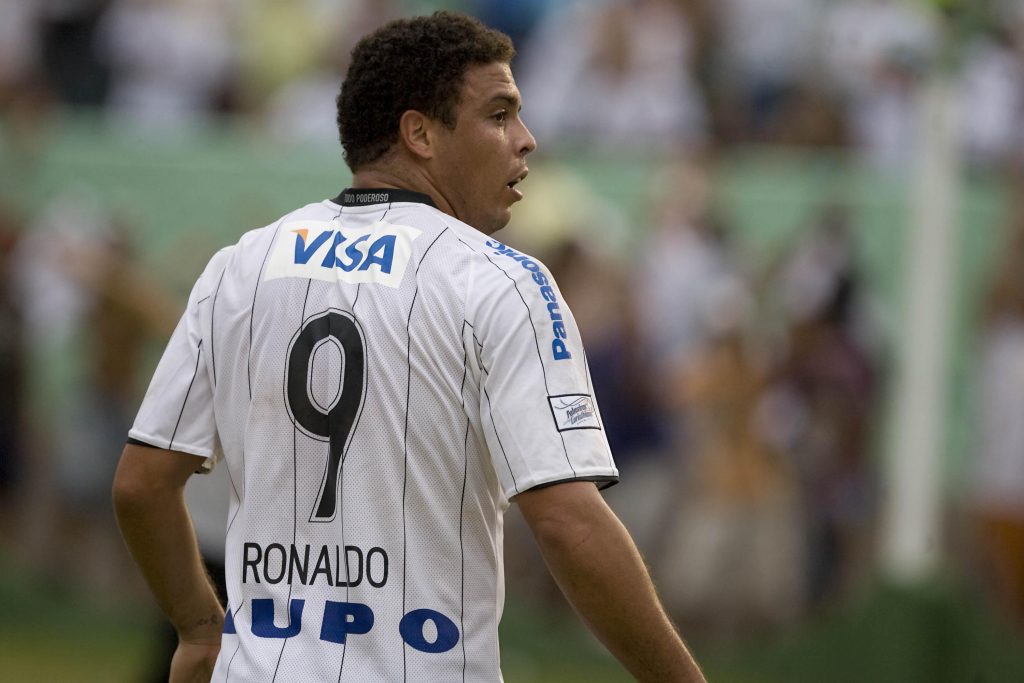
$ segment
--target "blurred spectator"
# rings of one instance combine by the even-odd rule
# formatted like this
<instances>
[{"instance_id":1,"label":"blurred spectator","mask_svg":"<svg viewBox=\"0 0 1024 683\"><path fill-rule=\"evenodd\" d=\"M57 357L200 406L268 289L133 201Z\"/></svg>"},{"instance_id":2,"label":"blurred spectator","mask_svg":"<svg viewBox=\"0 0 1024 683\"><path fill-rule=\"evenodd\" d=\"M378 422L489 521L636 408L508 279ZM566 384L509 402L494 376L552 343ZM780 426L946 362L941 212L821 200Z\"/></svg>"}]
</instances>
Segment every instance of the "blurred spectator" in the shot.
<instances>
[{"instance_id":1,"label":"blurred spectator","mask_svg":"<svg viewBox=\"0 0 1024 683\"><path fill-rule=\"evenodd\" d=\"M99 106L105 103L109 82L109 73L104 60L97 49L97 31L105 13L115 0L38 0L39 33L42 62L50 84L60 100L68 105L83 106Z\"/></svg>"},{"instance_id":2,"label":"blurred spectator","mask_svg":"<svg viewBox=\"0 0 1024 683\"><path fill-rule=\"evenodd\" d=\"M673 0L610 0L602 3L572 2L549 15L535 31L532 40L521 49L519 78L527 108L523 115L541 144L558 141L601 147L628 148L661 152L704 144L706 133L705 102L694 80L692 68L694 42L684 4Z\"/></svg>"},{"instance_id":3,"label":"blurred spectator","mask_svg":"<svg viewBox=\"0 0 1024 683\"><path fill-rule=\"evenodd\" d=\"M791 108L793 99L808 76L808 70L814 63L811 58L817 19L821 6L817 0L721 0L710 4L714 7L714 21L720 43L714 69L713 85L720 111L727 119L728 135L742 140L767 141L775 138L779 127L785 123L784 114Z\"/></svg>"},{"instance_id":4,"label":"blurred spectator","mask_svg":"<svg viewBox=\"0 0 1024 683\"><path fill-rule=\"evenodd\" d=\"M0 386L3 390L0 394L0 516L6 520L10 518L8 507L12 497L17 494L23 474L25 451L24 427L27 404L25 389L26 370L25 343L23 336L22 313L13 283L13 255L17 242L21 236L21 226L16 214L9 208L4 206L0 208Z\"/></svg>"},{"instance_id":5,"label":"blurred spectator","mask_svg":"<svg viewBox=\"0 0 1024 683\"><path fill-rule=\"evenodd\" d=\"M709 339L681 365L675 376L674 397L688 420L686 479L675 495L674 515L668 527L667 544L657 575L667 604L679 619L696 620L717 636L728 638L779 626L799 615L803 600L801 523L795 476L786 458L768 444L761 421L768 375L762 359L752 352L747 335L753 300L741 281L720 282L706 311Z\"/></svg>"},{"instance_id":6,"label":"blurred spectator","mask_svg":"<svg viewBox=\"0 0 1024 683\"><path fill-rule=\"evenodd\" d=\"M368 3L358 3L335 25L331 35L325 42L314 64L270 93L266 105L266 124L276 139L294 143L321 144L338 136L336 102L344 73L347 69L351 51L358 39L384 23L401 16L393 1Z\"/></svg>"},{"instance_id":7,"label":"blurred spectator","mask_svg":"<svg viewBox=\"0 0 1024 683\"><path fill-rule=\"evenodd\" d=\"M847 213L839 207L826 208L819 223L795 249L782 272L780 284L784 315L789 322L787 350L775 375L771 400L766 405L765 421L772 443L792 457L800 483L806 521L807 547L807 596L812 606L830 604L847 597L870 576L871 564L870 545L875 515L875 469L871 457L874 417L877 410L876 364L866 347L861 286L854 262Z\"/></svg>"},{"instance_id":8,"label":"blurred spectator","mask_svg":"<svg viewBox=\"0 0 1024 683\"><path fill-rule=\"evenodd\" d=\"M66 558L58 566L74 566L84 580L99 588L113 588L126 571L125 557L109 506L109 493L117 463L140 399L139 372L143 351L154 338L167 338L177 322L178 305L137 264L137 255L129 225L121 218L113 218L98 239L66 249L59 255L64 268L88 297L78 341L84 348L84 373L70 409L69 429L58 444L56 480L61 496L62 552L71 552L77 561Z\"/></svg>"},{"instance_id":9,"label":"blurred spectator","mask_svg":"<svg viewBox=\"0 0 1024 683\"><path fill-rule=\"evenodd\" d=\"M1008 246L1001 256L1002 264L996 272L987 301L978 347L978 362L974 380L976 447L972 455L970 497L976 522L986 586L995 604L1015 626L1024 628L1024 419L1024 269L1024 210L1018 209Z\"/></svg>"},{"instance_id":10,"label":"blurred spectator","mask_svg":"<svg viewBox=\"0 0 1024 683\"><path fill-rule=\"evenodd\" d=\"M730 277L734 271L722 226L713 218L711 206L711 176L703 165L694 163L665 168L660 174L657 196L651 201L655 211L653 228L639 254L639 266L635 270L636 305L642 334L650 355L651 370L655 379L668 377L670 369L686 362L688 356L701 346L708 333L705 325L711 296L719 282Z\"/></svg>"},{"instance_id":11,"label":"blurred spectator","mask_svg":"<svg viewBox=\"0 0 1024 683\"><path fill-rule=\"evenodd\" d=\"M230 44L223 6L209 0L121 0L114 4L100 27L98 43L111 68L110 114L118 121L143 129L170 130L186 129L206 121L215 108L224 89L231 58Z\"/></svg>"},{"instance_id":12,"label":"blurred spectator","mask_svg":"<svg viewBox=\"0 0 1024 683\"><path fill-rule=\"evenodd\" d=\"M0 4L0 104L5 98L5 93L15 84L23 84L28 77L38 76L42 48L38 28L41 4L38 0L6 0Z\"/></svg>"},{"instance_id":13,"label":"blurred spectator","mask_svg":"<svg viewBox=\"0 0 1024 683\"><path fill-rule=\"evenodd\" d=\"M495 28L508 35L517 47L526 45L535 27L559 4L553 0L523 0L513 3L502 0L472 0L467 11L478 18L487 25Z\"/></svg>"},{"instance_id":14,"label":"blurred spectator","mask_svg":"<svg viewBox=\"0 0 1024 683\"><path fill-rule=\"evenodd\" d=\"M846 104L848 122L855 144L863 153L867 161L881 168L904 169L915 151L917 140L917 96L920 84L938 48L938 31L932 16L924 4L895 0L840 0L829 11L825 19L820 54L826 86L834 89Z\"/></svg>"},{"instance_id":15,"label":"blurred spectator","mask_svg":"<svg viewBox=\"0 0 1024 683\"><path fill-rule=\"evenodd\" d=\"M1003 20L995 26L989 35L978 38L968 49L963 71L961 96L965 152L969 161L977 165L999 164L1009 162L1024 151L1024 135L1019 127L1024 113L1024 13L1018 4L1017 14L1022 15L1015 21L1009 12L1000 13Z\"/></svg>"},{"instance_id":16,"label":"blurred spectator","mask_svg":"<svg viewBox=\"0 0 1024 683\"><path fill-rule=\"evenodd\" d=\"M233 22L237 30L233 41L238 47L237 77L243 111L260 112L275 92L289 83L302 78L323 62L323 56L336 54L331 51L340 31L345 25L345 15L359 14L361 8L369 4L358 0L346 0L331 3L312 0L255 0L248 2L234 3ZM341 74L338 74L336 89L340 88Z\"/></svg>"}]
</instances>

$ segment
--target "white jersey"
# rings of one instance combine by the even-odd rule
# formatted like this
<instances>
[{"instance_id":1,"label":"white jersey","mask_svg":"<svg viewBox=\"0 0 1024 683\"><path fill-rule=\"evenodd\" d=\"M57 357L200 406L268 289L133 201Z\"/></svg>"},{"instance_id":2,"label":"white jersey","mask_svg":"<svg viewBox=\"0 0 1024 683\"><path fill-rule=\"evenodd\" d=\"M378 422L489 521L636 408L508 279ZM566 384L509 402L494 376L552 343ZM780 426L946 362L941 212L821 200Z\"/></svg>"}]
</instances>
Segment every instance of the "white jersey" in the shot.
<instances>
[{"instance_id":1,"label":"white jersey","mask_svg":"<svg viewBox=\"0 0 1024 683\"><path fill-rule=\"evenodd\" d=\"M500 681L498 628L503 602L502 518L511 497L528 489L572 479L611 484L619 476L602 430L578 329L546 267L434 208L426 196L402 190L345 190L338 199L305 206L216 254L198 281L150 386L129 437L136 442L224 461L232 484L225 555L229 608L214 681Z\"/></svg>"}]
</instances>

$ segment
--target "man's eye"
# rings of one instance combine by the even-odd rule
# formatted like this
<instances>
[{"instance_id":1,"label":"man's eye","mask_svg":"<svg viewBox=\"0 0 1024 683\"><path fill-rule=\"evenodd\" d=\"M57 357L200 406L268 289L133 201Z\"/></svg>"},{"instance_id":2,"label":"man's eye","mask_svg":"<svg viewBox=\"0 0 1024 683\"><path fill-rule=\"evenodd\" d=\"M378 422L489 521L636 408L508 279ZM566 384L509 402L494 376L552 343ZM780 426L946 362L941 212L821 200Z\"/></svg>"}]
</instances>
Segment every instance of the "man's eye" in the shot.
<instances>
[{"instance_id":1,"label":"man's eye","mask_svg":"<svg viewBox=\"0 0 1024 683\"><path fill-rule=\"evenodd\" d=\"M507 115L507 111L501 111L492 116L496 121L501 122L505 122Z\"/></svg>"}]
</instances>

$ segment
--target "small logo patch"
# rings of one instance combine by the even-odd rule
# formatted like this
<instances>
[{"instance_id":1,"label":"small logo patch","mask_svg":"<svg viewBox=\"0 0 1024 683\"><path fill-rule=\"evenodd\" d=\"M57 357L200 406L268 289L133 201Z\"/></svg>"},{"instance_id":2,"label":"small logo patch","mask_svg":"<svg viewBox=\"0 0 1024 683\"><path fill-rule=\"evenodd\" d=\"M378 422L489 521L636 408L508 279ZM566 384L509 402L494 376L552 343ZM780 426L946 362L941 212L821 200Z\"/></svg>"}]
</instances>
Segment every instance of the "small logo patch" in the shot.
<instances>
[{"instance_id":1,"label":"small logo patch","mask_svg":"<svg viewBox=\"0 0 1024 683\"><path fill-rule=\"evenodd\" d=\"M582 394L567 394L548 397L549 402L557 429L559 432L578 429L601 429L593 399L590 395Z\"/></svg>"}]
</instances>

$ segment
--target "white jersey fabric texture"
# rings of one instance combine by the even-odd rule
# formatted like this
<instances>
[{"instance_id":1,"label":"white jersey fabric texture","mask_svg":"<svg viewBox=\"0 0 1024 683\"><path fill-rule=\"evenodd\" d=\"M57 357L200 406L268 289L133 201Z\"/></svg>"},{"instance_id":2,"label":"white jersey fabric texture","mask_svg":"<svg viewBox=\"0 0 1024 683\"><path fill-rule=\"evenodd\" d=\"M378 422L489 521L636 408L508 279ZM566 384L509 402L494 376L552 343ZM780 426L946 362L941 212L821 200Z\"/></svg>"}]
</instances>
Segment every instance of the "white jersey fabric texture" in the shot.
<instances>
[{"instance_id":1,"label":"white jersey fabric texture","mask_svg":"<svg viewBox=\"0 0 1024 683\"><path fill-rule=\"evenodd\" d=\"M606 487L619 477L600 422L579 330L549 272L540 262L435 209L428 197L405 190L349 190L336 199L305 206L217 253L195 285L188 306L165 351L130 434L130 441L207 457L209 466L226 467L231 484L225 560L230 608L213 681L500 681L498 627L504 599L502 518L512 496L532 488L568 480L589 480Z\"/></svg>"}]
</instances>

